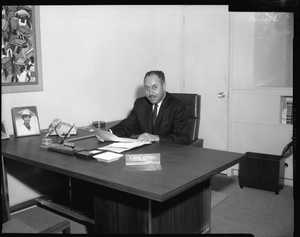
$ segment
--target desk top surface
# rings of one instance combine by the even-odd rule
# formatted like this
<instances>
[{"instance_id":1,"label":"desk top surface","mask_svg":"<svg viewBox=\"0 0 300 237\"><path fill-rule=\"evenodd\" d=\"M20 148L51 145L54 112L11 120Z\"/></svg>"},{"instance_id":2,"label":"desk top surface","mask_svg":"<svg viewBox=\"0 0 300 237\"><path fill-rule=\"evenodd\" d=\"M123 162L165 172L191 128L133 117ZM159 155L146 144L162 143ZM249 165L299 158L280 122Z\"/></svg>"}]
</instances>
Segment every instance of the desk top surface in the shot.
<instances>
[{"instance_id":1,"label":"desk top surface","mask_svg":"<svg viewBox=\"0 0 300 237\"><path fill-rule=\"evenodd\" d=\"M45 134L43 131L41 135L15 138L17 137L12 136L7 140L2 140L2 155L7 158L48 170L66 175L133 194L157 201L164 201L180 193L226 169L238 163L246 157L245 154L180 145L161 143L155 143L136 148L123 153L125 154L141 154L160 153L161 161L161 170L147 171L128 170L126 165L124 156L118 160L110 163L101 162L94 159L90 160L79 159L74 156L67 155L42 149L40 147L41 140ZM83 143L88 144L89 148L95 148L110 144L107 142L101 143L95 137L75 142L77 146L82 147ZM78 136L88 135L90 132L78 129Z\"/></svg>"}]
</instances>

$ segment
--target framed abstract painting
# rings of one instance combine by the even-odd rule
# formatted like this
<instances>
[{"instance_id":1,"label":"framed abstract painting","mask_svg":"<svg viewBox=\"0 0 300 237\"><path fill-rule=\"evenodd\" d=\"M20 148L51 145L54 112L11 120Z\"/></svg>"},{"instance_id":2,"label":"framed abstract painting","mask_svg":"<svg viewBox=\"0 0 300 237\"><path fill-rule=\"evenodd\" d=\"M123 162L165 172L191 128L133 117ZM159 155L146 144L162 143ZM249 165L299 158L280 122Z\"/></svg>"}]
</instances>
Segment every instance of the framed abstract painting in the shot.
<instances>
[{"instance_id":1,"label":"framed abstract painting","mask_svg":"<svg viewBox=\"0 0 300 237\"><path fill-rule=\"evenodd\" d=\"M23 5L2 5L2 32L1 36L2 44L1 54L2 58L1 63L1 75L2 93L13 93L37 91L42 91L43 89L42 69L41 56L40 25L39 6Z\"/></svg>"}]
</instances>

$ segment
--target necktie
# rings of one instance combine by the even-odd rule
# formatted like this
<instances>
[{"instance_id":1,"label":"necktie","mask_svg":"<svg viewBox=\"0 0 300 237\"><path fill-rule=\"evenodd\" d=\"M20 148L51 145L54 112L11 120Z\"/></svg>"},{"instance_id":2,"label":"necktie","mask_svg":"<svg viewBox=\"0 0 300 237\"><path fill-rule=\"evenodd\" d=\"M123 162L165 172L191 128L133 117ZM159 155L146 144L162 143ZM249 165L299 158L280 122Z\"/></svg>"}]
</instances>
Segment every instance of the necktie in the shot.
<instances>
[{"instance_id":1,"label":"necktie","mask_svg":"<svg viewBox=\"0 0 300 237\"><path fill-rule=\"evenodd\" d=\"M152 117L153 127L154 127L157 116L157 109L158 105L156 104L155 103L155 107L153 111Z\"/></svg>"}]
</instances>

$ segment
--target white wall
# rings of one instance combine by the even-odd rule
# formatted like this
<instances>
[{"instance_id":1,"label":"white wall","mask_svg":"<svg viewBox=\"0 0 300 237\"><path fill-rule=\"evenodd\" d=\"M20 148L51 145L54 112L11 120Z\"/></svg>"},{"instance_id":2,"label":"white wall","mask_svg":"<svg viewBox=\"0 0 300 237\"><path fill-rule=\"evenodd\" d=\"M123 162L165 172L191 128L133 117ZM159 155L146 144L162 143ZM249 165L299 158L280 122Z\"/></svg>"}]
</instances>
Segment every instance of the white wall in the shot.
<instances>
[{"instance_id":1,"label":"white wall","mask_svg":"<svg viewBox=\"0 0 300 237\"><path fill-rule=\"evenodd\" d=\"M70 123L74 123L78 126L86 125L93 120L99 120L110 121L124 118L130 111L136 98L145 94L142 88L143 77L147 71L156 69L165 71L167 83L167 90L175 92L180 90L180 66L180 45L179 28L180 6L125 6L40 6L41 45L43 84L43 91L37 92L2 94L1 119L6 121L9 133L13 135L11 108L22 106L37 106L41 129L47 128L54 118L58 118Z\"/></svg>"}]
</instances>

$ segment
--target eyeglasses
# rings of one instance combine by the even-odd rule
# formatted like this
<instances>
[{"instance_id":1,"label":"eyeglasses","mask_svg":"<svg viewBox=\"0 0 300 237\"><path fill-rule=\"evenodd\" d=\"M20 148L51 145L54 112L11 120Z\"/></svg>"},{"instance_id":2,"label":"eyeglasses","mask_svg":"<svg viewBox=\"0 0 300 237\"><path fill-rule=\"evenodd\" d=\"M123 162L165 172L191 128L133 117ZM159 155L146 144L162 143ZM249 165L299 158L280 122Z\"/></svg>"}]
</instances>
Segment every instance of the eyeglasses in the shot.
<instances>
[{"instance_id":1,"label":"eyeglasses","mask_svg":"<svg viewBox=\"0 0 300 237\"><path fill-rule=\"evenodd\" d=\"M75 123L72 127L70 124L66 123L60 121L54 128L54 130L57 136L58 135L60 137L64 137L69 135L71 130L74 127ZM70 126L71 128L69 131Z\"/></svg>"},{"instance_id":2,"label":"eyeglasses","mask_svg":"<svg viewBox=\"0 0 300 237\"><path fill-rule=\"evenodd\" d=\"M61 122L60 120L53 128L52 124L49 128L50 129L48 133L45 135L44 139L50 135L54 130L55 132L58 136L63 137L61 136L60 136L56 129L60 124Z\"/></svg>"}]
</instances>

